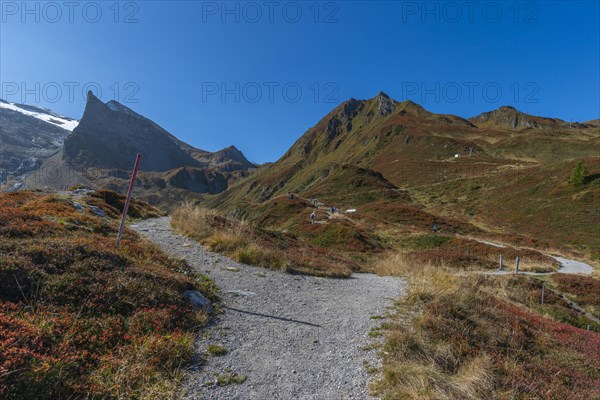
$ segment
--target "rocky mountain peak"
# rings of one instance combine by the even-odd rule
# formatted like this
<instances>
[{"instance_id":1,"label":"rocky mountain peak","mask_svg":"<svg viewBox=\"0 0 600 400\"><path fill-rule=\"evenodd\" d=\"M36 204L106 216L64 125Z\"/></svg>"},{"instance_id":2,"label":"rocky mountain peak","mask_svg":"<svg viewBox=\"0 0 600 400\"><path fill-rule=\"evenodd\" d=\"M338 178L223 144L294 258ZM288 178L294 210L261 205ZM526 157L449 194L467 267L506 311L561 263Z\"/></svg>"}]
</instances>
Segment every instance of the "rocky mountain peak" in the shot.
<instances>
[{"instance_id":1,"label":"rocky mountain peak","mask_svg":"<svg viewBox=\"0 0 600 400\"><path fill-rule=\"evenodd\" d=\"M115 168L120 169L129 166L137 153L142 153L142 162L140 168L147 171L164 171L185 166L196 166L200 164L180 147L178 141L168 132L156 124L114 101L105 104L90 91L87 96L87 102L83 116L78 126L64 143L63 154L64 159L82 167L89 165L100 168Z\"/></svg>"},{"instance_id":2,"label":"rocky mountain peak","mask_svg":"<svg viewBox=\"0 0 600 400\"><path fill-rule=\"evenodd\" d=\"M220 155L225 158L227 158L236 161L244 162L248 162L248 161L245 157L242 152L233 145L231 145L217 152Z\"/></svg>"},{"instance_id":3,"label":"rocky mountain peak","mask_svg":"<svg viewBox=\"0 0 600 400\"><path fill-rule=\"evenodd\" d=\"M377 104L378 116L386 116L392 113L396 110L396 102L383 92L379 92L375 97Z\"/></svg>"}]
</instances>

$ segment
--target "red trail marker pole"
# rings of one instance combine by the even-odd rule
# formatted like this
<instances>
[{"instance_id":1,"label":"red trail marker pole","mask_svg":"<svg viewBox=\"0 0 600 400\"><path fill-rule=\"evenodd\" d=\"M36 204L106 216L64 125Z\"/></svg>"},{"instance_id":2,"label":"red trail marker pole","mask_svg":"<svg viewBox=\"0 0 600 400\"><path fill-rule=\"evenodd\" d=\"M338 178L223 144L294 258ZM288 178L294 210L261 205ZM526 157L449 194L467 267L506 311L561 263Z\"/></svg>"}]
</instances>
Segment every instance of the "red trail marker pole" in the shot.
<instances>
[{"instance_id":1,"label":"red trail marker pole","mask_svg":"<svg viewBox=\"0 0 600 400\"><path fill-rule=\"evenodd\" d=\"M126 201L124 206L121 220L116 242L116 246L118 247L120 242L124 227L125 221L129 206L135 182L135 180L139 166L141 158L141 154L139 152L136 157L134 168L133 170L129 187L127 194Z\"/></svg>"}]
</instances>

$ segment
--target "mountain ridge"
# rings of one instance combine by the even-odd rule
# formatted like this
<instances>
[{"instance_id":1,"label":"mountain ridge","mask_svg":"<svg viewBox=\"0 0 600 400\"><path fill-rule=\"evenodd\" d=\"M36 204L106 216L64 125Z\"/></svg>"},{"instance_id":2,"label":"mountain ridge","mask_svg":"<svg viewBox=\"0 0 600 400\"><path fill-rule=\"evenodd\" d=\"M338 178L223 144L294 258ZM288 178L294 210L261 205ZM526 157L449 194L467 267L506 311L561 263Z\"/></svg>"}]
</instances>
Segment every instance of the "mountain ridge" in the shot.
<instances>
[{"instance_id":1,"label":"mountain ridge","mask_svg":"<svg viewBox=\"0 0 600 400\"><path fill-rule=\"evenodd\" d=\"M275 196L291 192L302 193L335 173L344 165L353 165L380 173L393 184L399 187L409 186L422 179L406 169L416 166L426 170L440 170L453 169L455 175L480 173L519 161L526 162L544 162L552 157L568 159L575 154L593 155L588 141L594 139L593 125L579 124L577 131L585 136L581 138L572 138L567 124L556 118L539 119L507 106L466 119L455 115L433 113L411 100L400 102L393 99L383 92L379 92L375 97L361 100L351 98L336 106L313 126L304 132L278 160L259 169L244 180L237 182L225 192L208 201L209 205L228 209L249 202L264 202ZM515 116L520 119L516 126L524 129L513 130L510 118L506 126L506 116ZM572 149L564 147L564 139L574 142ZM442 179L445 172L440 172L432 179ZM470 163L456 163L460 156ZM525 136L515 133L531 132ZM553 135L550 141L545 135Z\"/></svg>"}]
</instances>

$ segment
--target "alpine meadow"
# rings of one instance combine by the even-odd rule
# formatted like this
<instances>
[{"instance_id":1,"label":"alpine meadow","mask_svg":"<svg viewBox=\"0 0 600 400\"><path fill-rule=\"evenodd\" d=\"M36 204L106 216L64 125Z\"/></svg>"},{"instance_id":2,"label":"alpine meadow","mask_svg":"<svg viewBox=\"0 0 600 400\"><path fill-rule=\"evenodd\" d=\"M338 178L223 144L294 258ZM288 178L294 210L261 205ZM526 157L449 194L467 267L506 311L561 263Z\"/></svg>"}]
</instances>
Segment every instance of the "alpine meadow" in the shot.
<instances>
[{"instance_id":1,"label":"alpine meadow","mask_svg":"<svg viewBox=\"0 0 600 400\"><path fill-rule=\"evenodd\" d=\"M398 1L392 2L336 1L293 2L209 1L22 2L1 0L0 11L0 398L10 400L102 399L271 400L590 400L600 398L600 5L598 1Z\"/></svg>"}]
</instances>

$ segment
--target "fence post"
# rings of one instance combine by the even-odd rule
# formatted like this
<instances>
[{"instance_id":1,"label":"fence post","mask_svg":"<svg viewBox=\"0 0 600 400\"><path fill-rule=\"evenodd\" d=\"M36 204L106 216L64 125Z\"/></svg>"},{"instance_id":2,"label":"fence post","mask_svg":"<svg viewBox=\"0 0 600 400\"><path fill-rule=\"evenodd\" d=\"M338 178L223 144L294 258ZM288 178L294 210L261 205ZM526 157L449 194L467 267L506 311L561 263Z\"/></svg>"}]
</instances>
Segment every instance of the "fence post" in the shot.
<instances>
[{"instance_id":1,"label":"fence post","mask_svg":"<svg viewBox=\"0 0 600 400\"><path fill-rule=\"evenodd\" d=\"M545 285L542 285L541 299L541 303L543 306L544 302L545 288Z\"/></svg>"},{"instance_id":2,"label":"fence post","mask_svg":"<svg viewBox=\"0 0 600 400\"><path fill-rule=\"evenodd\" d=\"M520 257L521 256L517 256L516 258L516 262L515 273L517 273L518 275L519 271Z\"/></svg>"},{"instance_id":3,"label":"fence post","mask_svg":"<svg viewBox=\"0 0 600 400\"><path fill-rule=\"evenodd\" d=\"M502 254L500 254L499 259L499 271L503 271L503 258Z\"/></svg>"},{"instance_id":4,"label":"fence post","mask_svg":"<svg viewBox=\"0 0 600 400\"><path fill-rule=\"evenodd\" d=\"M126 200L124 206L121 220L117 237L116 243L116 247L118 247L120 242L124 227L125 221L129 206L135 181L141 157L141 153L138 153L135 161L134 168L132 174L130 183L127 194Z\"/></svg>"}]
</instances>

